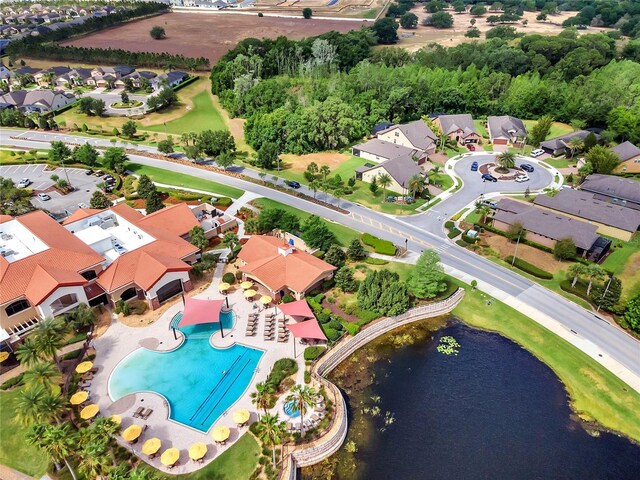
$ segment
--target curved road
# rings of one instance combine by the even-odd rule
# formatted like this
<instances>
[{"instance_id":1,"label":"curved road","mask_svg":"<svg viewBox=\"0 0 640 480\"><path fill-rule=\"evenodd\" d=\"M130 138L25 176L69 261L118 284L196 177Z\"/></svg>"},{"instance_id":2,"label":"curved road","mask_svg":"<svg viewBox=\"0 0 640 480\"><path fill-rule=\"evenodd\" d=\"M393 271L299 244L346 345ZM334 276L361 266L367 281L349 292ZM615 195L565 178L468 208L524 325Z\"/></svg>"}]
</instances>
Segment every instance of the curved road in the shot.
<instances>
[{"instance_id":1,"label":"curved road","mask_svg":"<svg viewBox=\"0 0 640 480\"><path fill-rule=\"evenodd\" d=\"M129 155L134 162L184 173L222 183L288 204L340 224L390 240L399 245L406 244L412 253L433 247L439 254L446 271L467 282L476 279L481 290L517 309L574 345L606 367L640 393L640 344L635 339L597 315L518 274L477 255L450 242L442 230L443 217L453 214L475 199L481 193L487 194L499 191L522 191L526 186L509 182L485 183L475 177L478 173L468 172L470 157L456 163L455 172L465 180L465 187L430 210L420 214L404 217L389 216L342 200L339 205L351 212L347 215L291 195L240 179L195 167L154 159L140 155ZM113 146L108 140L37 132L11 130L13 136L10 140L3 134L2 144L25 148L47 148L46 141L59 140L71 143L89 142L97 146ZM550 184L551 175L539 167L528 184L532 191ZM492 160L491 155L479 154L472 158L480 163ZM243 175L257 177L257 172L243 168ZM141 152L156 150L151 147L140 147ZM300 190L311 195L304 185ZM336 199L326 198L335 203Z\"/></svg>"}]
</instances>

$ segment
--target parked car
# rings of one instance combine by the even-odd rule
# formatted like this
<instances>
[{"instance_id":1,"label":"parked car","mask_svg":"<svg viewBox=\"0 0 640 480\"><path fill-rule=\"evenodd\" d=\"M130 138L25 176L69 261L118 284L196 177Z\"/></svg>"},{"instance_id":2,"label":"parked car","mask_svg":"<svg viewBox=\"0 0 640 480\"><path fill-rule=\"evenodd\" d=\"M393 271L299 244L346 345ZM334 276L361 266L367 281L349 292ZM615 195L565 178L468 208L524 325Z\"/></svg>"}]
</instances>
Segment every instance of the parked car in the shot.
<instances>
[{"instance_id":1,"label":"parked car","mask_svg":"<svg viewBox=\"0 0 640 480\"><path fill-rule=\"evenodd\" d=\"M494 209L497 207L497 203L496 201L486 200L482 202L482 204L488 206L493 209Z\"/></svg>"},{"instance_id":2,"label":"parked car","mask_svg":"<svg viewBox=\"0 0 640 480\"><path fill-rule=\"evenodd\" d=\"M521 164L520 167L523 170L527 172L532 172L534 171L534 167L532 165L528 164Z\"/></svg>"},{"instance_id":3,"label":"parked car","mask_svg":"<svg viewBox=\"0 0 640 480\"><path fill-rule=\"evenodd\" d=\"M530 179L527 174L523 174L516 176L515 181L519 183L526 182L530 180Z\"/></svg>"},{"instance_id":4,"label":"parked car","mask_svg":"<svg viewBox=\"0 0 640 480\"><path fill-rule=\"evenodd\" d=\"M466 145L467 149L470 151L475 151L476 149L474 144L470 143Z\"/></svg>"},{"instance_id":5,"label":"parked car","mask_svg":"<svg viewBox=\"0 0 640 480\"><path fill-rule=\"evenodd\" d=\"M477 171L478 169L478 163L479 162L475 161L471 164L471 171Z\"/></svg>"},{"instance_id":6,"label":"parked car","mask_svg":"<svg viewBox=\"0 0 640 480\"><path fill-rule=\"evenodd\" d=\"M18 188L27 188L32 183L29 178L24 178L20 180L20 181L17 185Z\"/></svg>"},{"instance_id":7,"label":"parked car","mask_svg":"<svg viewBox=\"0 0 640 480\"><path fill-rule=\"evenodd\" d=\"M484 174L482 176L483 181L486 181L497 182L497 178L492 175L488 173Z\"/></svg>"},{"instance_id":8,"label":"parked car","mask_svg":"<svg viewBox=\"0 0 640 480\"><path fill-rule=\"evenodd\" d=\"M285 181L286 185L292 188L297 189L301 187L300 183L296 181Z\"/></svg>"},{"instance_id":9,"label":"parked car","mask_svg":"<svg viewBox=\"0 0 640 480\"><path fill-rule=\"evenodd\" d=\"M542 149L534 149L530 154L531 157L535 157L534 158L544 154L546 152Z\"/></svg>"},{"instance_id":10,"label":"parked car","mask_svg":"<svg viewBox=\"0 0 640 480\"><path fill-rule=\"evenodd\" d=\"M89 207L90 206L82 202L80 203L78 203L78 207L84 209L88 209Z\"/></svg>"},{"instance_id":11,"label":"parked car","mask_svg":"<svg viewBox=\"0 0 640 480\"><path fill-rule=\"evenodd\" d=\"M94 171L91 169L89 169L85 171L85 175L89 176L90 175L94 174Z\"/></svg>"},{"instance_id":12,"label":"parked car","mask_svg":"<svg viewBox=\"0 0 640 480\"><path fill-rule=\"evenodd\" d=\"M42 201L47 201L51 199L51 198L48 194L44 193L38 193L37 196L38 199Z\"/></svg>"},{"instance_id":13,"label":"parked car","mask_svg":"<svg viewBox=\"0 0 640 480\"><path fill-rule=\"evenodd\" d=\"M94 174L96 177L100 177L104 175L105 175L105 171L104 173L102 170L98 170L94 172Z\"/></svg>"}]
</instances>

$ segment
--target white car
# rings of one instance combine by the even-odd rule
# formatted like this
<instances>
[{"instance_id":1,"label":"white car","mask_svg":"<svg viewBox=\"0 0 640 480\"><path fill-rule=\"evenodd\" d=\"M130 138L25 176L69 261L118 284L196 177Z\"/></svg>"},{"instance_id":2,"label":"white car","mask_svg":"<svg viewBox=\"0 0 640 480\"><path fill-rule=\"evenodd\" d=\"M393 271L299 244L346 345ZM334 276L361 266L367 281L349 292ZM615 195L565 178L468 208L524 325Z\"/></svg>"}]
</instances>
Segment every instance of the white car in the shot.
<instances>
[{"instance_id":1,"label":"white car","mask_svg":"<svg viewBox=\"0 0 640 480\"><path fill-rule=\"evenodd\" d=\"M534 149L530 154L531 157L535 157L534 158L544 154L545 153L543 149Z\"/></svg>"},{"instance_id":2,"label":"white car","mask_svg":"<svg viewBox=\"0 0 640 480\"><path fill-rule=\"evenodd\" d=\"M38 199L42 201L47 201L51 199L51 198L48 194L44 193L38 193L37 196Z\"/></svg>"},{"instance_id":3,"label":"white car","mask_svg":"<svg viewBox=\"0 0 640 480\"><path fill-rule=\"evenodd\" d=\"M26 188L32 183L29 178L24 178L20 180L20 181L17 185L18 188Z\"/></svg>"},{"instance_id":4,"label":"white car","mask_svg":"<svg viewBox=\"0 0 640 480\"><path fill-rule=\"evenodd\" d=\"M516 175L515 181L519 183L526 182L530 180L531 179L527 176L529 175L522 174L517 176Z\"/></svg>"}]
</instances>

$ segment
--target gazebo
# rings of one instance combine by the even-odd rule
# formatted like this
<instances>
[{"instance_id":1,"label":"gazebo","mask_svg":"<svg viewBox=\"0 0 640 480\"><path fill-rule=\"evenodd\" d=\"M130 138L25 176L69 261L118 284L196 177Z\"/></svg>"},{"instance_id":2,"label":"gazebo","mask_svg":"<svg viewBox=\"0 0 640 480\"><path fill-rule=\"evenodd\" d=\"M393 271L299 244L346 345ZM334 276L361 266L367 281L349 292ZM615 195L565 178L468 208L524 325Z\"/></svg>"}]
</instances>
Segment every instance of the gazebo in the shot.
<instances>
[{"instance_id":1,"label":"gazebo","mask_svg":"<svg viewBox=\"0 0 640 480\"><path fill-rule=\"evenodd\" d=\"M184 297L184 308L182 316L177 326L180 327L210 323L218 323L220 328L221 335L224 337L222 322L220 320L220 312L225 300L220 300L196 299L189 297Z\"/></svg>"}]
</instances>

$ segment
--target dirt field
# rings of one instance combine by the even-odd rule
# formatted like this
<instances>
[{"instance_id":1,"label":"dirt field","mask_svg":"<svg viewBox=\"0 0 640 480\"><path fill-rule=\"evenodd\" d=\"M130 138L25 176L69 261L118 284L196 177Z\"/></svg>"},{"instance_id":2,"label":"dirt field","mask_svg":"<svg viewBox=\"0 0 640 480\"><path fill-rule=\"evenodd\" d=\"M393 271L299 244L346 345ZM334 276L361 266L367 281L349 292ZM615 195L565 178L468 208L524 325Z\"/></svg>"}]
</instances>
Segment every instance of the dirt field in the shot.
<instances>
[{"instance_id":1,"label":"dirt field","mask_svg":"<svg viewBox=\"0 0 640 480\"><path fill-rule=\"evenodd\" d=\"M133 51L143 51L164 52L194 57L205 57L214 63L241 40L247 38L276 38L280 36L286 36L291 39L301 39L305 37L318 35L332 30L344 32L360 28L361 22L350 21L271 17L267 16L260 18L256 15L173 12L162 16L129 23L64 43L73 46L123 49ZM152 40L148 33L154 25L164 26L168 37L163 40Z\"/></svg>"},{"instance_id":2,"label":"dirt field","mask_svg":"<svg viewBox=\"0 0 640 480\"><path fill-rule=\"evenodd\" d=\"M283 161L283 168L289 168L293 171L299 172L301 173L305 171L308 165L312 162L314 162L320 166L326 165L333 171L337 169L342 163L350 158L350 156L342 153L332 152L320 152L316 153L302 155L284 154L280 156Z\"/></svg>"},{"instance_id":3,"label":"dirt field","mask_svg":"<svg viewBox=\"0 0 640 480\"><path fill-rule=\"evenodd\" d=\"M567 268L565 264L555 259L552 254L548 253L521 243L518 247L517 257L542 269L550 273L554 274ZM500 253L500 258L503 259L509 255L513 255L515 247L515 243L509 243L508 238L488 232L483 236L488 245Z\"/></svg>"}]
</instances>

